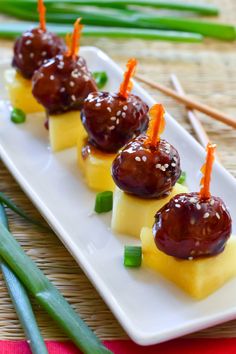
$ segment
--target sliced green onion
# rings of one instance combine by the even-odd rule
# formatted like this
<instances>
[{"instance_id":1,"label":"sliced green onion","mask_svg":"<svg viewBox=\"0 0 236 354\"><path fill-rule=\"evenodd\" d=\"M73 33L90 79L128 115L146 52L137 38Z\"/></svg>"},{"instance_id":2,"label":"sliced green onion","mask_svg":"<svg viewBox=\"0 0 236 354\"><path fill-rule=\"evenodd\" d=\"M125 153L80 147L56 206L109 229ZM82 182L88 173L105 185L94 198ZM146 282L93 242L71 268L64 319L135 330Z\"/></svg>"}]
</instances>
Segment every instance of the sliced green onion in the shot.
<instances>
[{"instance_id":1,"label":"sliced green onion","mask_svg":"<svg viewBox=\"0 0 236 354\"><path fill-rule=\"evenodd\" d=\"M125 246L124 251L124 265L127 267L140 267L142 262L142 248L139 246Z\"/></svg>"},{"instance_id":2,"label":"sliced green onion","mask_svg":"<svg viewBox=\"0 0 236 354\"><path fill-rule=\"evenodd\" d=\"M24 252L18 243L4 225L0 224L0 255L10 267L18 278L19 278L29 292L34 295L39 303L60 326L81 350L83 353L90 354L105 354L112 353L107 349L106 349L95 335L84 322L81 318L73 309L65 299L37 266Z\"/></svg>"},{"instance_id":3,"label":"sliced green onion","mask_svg":"<svg viewBox=\"0 0 236 354\"><path fill-rule=\"evenodd\" d=\"M102 213L111 211L113 206L113 192L111 191L103 191L105 192L101 192L96 195L95 206L94 210L98 213Z\"/></svg>"},{"instance_id":4,"label":"sliced green onion","mask_svg":"<svg viewBox=\"0 0 236 354\"><path fill-rule=\"evenodd\" d=\"M97 85L98 89L102 89L106 84L108 80L108 77L105 71L101 71L103 72L94 72L92 73L93 77L94 78Z\"/></svg>"},{"instance_id":5,"label":"sliced green onion","mask_svg":"<svg viewBox=\"0 0 236 354\"><path fill-rule=\"evenodd\" d=\"M26 115L25 114L21 109L17 108L13 108L13 110L12 110L10 118L11 118L11 121L17 124L19 124L24 123L26 119Z\"/></svg>"},{"instance_id":6,"label":"sliced green onion","mask_svg":"<svg viewBox=\"0 0 236 354\"><path fill-rule=\"evenodd\" d=\"M17 314L30 345L33 354L48 354L48 352L42 337L35 318L28 296L24 287L6 263L5 263L0 256L0 267L10 296ZM9 228L6 214L3 206L0 202L0 223L6 227L4 228Z\"/></svg>"},{"instance_id":7,"label":"sliced green onion","mask_svg":"<svg viewBox=\"0 0 236 354\"><path fill-rule=\"evenodd\" d=\"M184 171L182 171L180 176L177 182L177 183L182 184L184 184L186 180L186 172Z\"/></svg>"},{"instance_id":8,"label":"sliced green onion","mask_svg":"<svg viewBox=\"0 0 236 354\"><path fill-rule=\"evenodd\" d=\"M0 203L1 203L5 205L17 214L25 219L31 223L41 228L48 230L50 230L50 228L38 221L28 216L23 209L15 205L15 203L4 194L5 193L0 192Z\"/></svg>"}]
</instances>

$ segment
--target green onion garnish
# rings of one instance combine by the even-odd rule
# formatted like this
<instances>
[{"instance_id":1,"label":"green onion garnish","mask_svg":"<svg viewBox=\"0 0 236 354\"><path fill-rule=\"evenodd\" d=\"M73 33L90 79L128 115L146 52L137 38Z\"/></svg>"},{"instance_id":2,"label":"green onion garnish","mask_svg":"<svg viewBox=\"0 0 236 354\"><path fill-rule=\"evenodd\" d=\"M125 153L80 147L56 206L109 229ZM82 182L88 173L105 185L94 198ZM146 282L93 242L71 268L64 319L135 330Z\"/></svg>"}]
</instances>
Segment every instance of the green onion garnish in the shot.
<instances>
[{"instance_id":1,"label":"green onion garnish","mask_svg":"<svg viewBox=\"0 0 236 354\"><path fill-rule=\"evenodd\" d=\"M101 192L96 195L95 208L94 207L95 212L100 213L108 212L112 210L113 202L113 192L111 191L103 191L105 192Z\"/></svg>"},{"instance_id":2,"label":"green onion garnish","mask_svg":"<svg viewBox=\"0 0 236 354\"><path fill-rule=\"evenodd\" d=\"M97 85L98 89L102 89L106 84L108 80L108 77L105 71L100 71L102 72L93 72L93 78L94 78Z\"/></svg>"},{"instance_id":3,"label":"green onion garnish","mask_svg":"<svg viewBox=\"0 0 236 354\"><path fill-rule=\"evenodd\" d=\"M61 327L65 332L81 350L83 353L90 354L107 354L112 352L105 348L93 332L89 328L81 318L73 309L56 288L30 258L24 252L18 243L4 225L0 223L0 255L10 267L15 274L21 281L29 292L36 298L38 302Z\"/></svg>"},{"instance_id":4,"label":"green onion garnish","mask_svg":"<svg viewBox=\"0 0 236 354\"><path fill-rule=\"evenodd\" d=\"M48 352L42 337L35 318L29 298L24 287L8 265L3 260L0 256L0 268L2 272L8 291L19 319L23 328L30 345L33 354L48 354ZM7 217L3 206L0 202L0 223L5 226L5 228L9 229Z\"/></svg>"},{"instance_id":5,"label":"green onion garnish","mask_svg":"<svg viewBox=\"0 0 236 354\"><path fill-rule=\"evenodd\" d=\"M14 123L19 124L24 123L26 119L26 115L25 114L21 109L17 108L13 108L12 112L11 113L11 121Z\"/></svg>"},{"instance_id":6,"label":"green onion garnish","mask_svg":"<svg viewBox=\"0 0 236 354\"><path fill-rule=\"evenodd\" d=\"M142 248L139 246L125 246L124 251L124 265L127 267L140 267L142 262Z\"/></svg>"},{"instance_id":7,"label":"green onion garnish","mask_svg":"<svg viewBox=\"0 0 236 354\"><path fill-rule=\"evenodd\" d=\"M178 180L177 183L182 184L186 181L186 173L187 172L183 171L182 170L181 175Z\"/></svg>"}]
</instances>

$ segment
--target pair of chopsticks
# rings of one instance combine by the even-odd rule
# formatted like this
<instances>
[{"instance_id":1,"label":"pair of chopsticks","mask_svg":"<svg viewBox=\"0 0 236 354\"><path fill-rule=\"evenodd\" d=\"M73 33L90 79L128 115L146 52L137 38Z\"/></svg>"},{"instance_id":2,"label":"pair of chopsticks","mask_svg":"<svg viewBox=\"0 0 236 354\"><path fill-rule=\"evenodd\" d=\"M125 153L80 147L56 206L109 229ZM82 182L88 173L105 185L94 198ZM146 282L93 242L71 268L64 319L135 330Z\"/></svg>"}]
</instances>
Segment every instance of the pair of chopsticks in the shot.
<instances>
[{"instance_id":1,"label":"pair of chopsticks","mask_svg":"<svg viewBox=\"0 0 236 354\"><path fill-rule=\"evenodd\" d=\"M150 86L175 99L179 102L184 104L187 108L188 118L197 136L200 143L205 147L209 141L209 138L203 126L197 116L194 110L197 110L213 118L234 128L236 128L236 120L228 115L207 105L198 102L192 99L186 95L176 75L171 75L171 80L172 84L175 89L175 91L164 86L147 79L139 75L135 75L136 79Z\"/></svg>"}]
</instances>

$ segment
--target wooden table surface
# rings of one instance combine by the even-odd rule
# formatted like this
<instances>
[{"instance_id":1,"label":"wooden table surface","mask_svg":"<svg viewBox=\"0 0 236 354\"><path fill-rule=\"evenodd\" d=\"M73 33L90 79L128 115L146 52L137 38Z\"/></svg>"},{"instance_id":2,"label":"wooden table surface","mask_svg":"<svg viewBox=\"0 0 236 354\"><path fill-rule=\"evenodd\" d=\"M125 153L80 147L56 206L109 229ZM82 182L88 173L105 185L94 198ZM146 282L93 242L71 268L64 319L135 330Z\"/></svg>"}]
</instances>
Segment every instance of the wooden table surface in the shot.
<instances>
[{"instance_id":1,"label":"wooden table surface","mask_svg":"<svg viewBox=\"0 0 236 354\"><path fill-rule=\"evenodd\" d=\"M103 38L87 38L82 40L82 45L94 45L105 51L109 55L118 63L124 66L129 57L136 57L139 63L138 70L140 74L170 87L170 74L175 73L180 79L186 91L193 97L216 108L220 109L236 117L236 60L235 43L228 43L207 39L201 44L176 44L156 41L128 40L114 40ZM25 250L63 293L68 300L102 339L118 338L125 338L126 335L101 298L71 256L53 233L39 232L18 217L9 212L12 231ZM218 144L218 151L222 164L236 177L236 131L199 113L200 118L212 141ZM0 277L0 338L16 339L23 338L24 336L6 291L3 281ZM0 161L0 190L12 197L17 204L23 207L36 217L40 217L35 209ZM146 87L156 100L163 103L171 114L192 134L192 130L187 121L185 109L170 98ZM66 338L59 329L35 303L34 307L43 335L47 338ZM194 334L194 336L215 336L219 337L236 336L236 321L232 321L225 324ZM219 21L236 23L236 0L212 0L211 3L218 4L223 11ZM0 40L0 59L10 58L12 54L12 42ZM8 21L5 16L0 16L1 21Z\"/></svg>"}]
</instances>

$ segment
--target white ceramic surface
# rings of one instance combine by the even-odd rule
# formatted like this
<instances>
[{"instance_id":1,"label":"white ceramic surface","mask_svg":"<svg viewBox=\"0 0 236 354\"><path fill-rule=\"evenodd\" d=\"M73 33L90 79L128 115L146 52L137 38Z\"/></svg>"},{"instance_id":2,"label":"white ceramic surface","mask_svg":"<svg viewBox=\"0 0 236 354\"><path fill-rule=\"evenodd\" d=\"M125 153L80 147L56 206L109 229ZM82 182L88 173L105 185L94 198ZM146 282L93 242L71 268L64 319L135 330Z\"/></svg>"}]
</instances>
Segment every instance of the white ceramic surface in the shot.
<instances>
[{"instance_id":1,"label":"white ceramic surface","mask_svg":"<svg viewBox=\"0 0 236 354\"><path fill-rule=\"evenodd\" d=\"M94 204L95 194L87 189L76 166L76 149L70 149L61 153L52 154L49 147L47 133L43 126L43 119L42 115L28 117L27 122L21 125L12 124L9 118L9 109L5 102L0 103L0 156L13 175L29 197L44 216L95 286L103 298L129 335L136 342L143 345L153 344L195 331L236 317L236 279L230 282L208 298L202 301L194 301L174 285L147 269L128 269L123 266L123 249L125 244L137 244L138 240L125 236L113 235L110 230L110 213L103 216L91 214ZM187 171L187 179L190 190L198 190L200 177L199 169L203 162L205 156L204 151L200 146L174 119L167 115L167 124L165 136L178 150L181 157L183 170ZM109 77L108 90L117 91L122 78L122 71L108 56L96 48L84 47L80 51L87 61L90 70L105 70ZM230 174L216 163L212 183L212 193L222 197L230 208L233 219L236 220L236 182ZM135 85L134 92L141 96L150 106L154 103L153 99L139 86ZM1 98L6 98L3 81L3 71L10 65L4 62L0 67L0 92Z\"/></svg>"}]
</instances>

